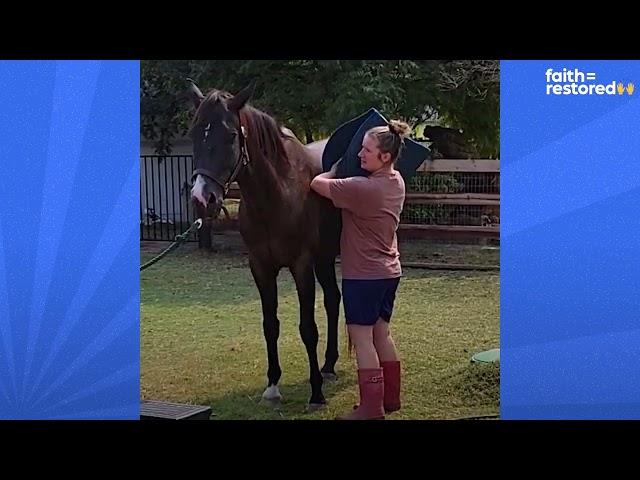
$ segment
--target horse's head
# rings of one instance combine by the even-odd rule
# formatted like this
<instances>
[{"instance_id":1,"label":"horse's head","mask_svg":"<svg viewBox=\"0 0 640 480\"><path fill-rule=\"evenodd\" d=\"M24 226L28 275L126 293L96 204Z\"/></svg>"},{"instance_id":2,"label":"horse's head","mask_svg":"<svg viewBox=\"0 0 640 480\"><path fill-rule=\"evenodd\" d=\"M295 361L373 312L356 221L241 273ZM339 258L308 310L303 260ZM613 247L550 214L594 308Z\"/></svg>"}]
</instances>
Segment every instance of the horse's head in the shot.
<instances>
[{"instance_id":1,"label":"horse's head","mask_svg":"<svg viewBox=\"0 0 640 480\"><path fill-rule=\"evenodd\" d=\"M248 162L245 133L240 121L240 112L254 92L254 84L247 87L234 96L226 92L214 91L205 97L194 83L190 80L190 92L196 111L190 134L193 142L193 170L191 196L200 216L218 215L230 184L235 180L243 166Z\"/></svg>"}]
</instances>

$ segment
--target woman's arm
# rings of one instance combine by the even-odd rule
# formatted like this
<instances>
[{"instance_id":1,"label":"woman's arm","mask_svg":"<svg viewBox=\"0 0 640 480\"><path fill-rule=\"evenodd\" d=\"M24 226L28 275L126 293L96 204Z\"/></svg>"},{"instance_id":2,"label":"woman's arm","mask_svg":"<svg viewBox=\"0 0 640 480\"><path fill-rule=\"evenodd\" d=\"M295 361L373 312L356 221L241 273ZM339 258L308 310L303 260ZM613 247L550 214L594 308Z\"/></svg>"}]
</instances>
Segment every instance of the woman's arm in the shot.
<instances>
[{"instance_id":1,"label":"woman's arm","mask_svg":"<svg viewBox=\"0 0 640 480\"><path fill-rule=\"evenodd\" d=\"M329 171L324 173L320 174L313 179L310 186L314 191L323 196L330 199L330 184L335 178L335 176L339 162L338 160L332 167Z\"/></svg>"},{"instance_id":2,"label":"woman's arm","mask_svg":"<svg viewBox=\"0 0 640 480\"><path fill-rule=\"evenodd\" d=\"M363 206L362 200L363 196L363 191L367 190L370 182L364 177L357 176L346 178L335 178L337 167L336 163L330 171L319 175L314 178L311 183L311 188L316 192L332 201L335 207L349 210L355 213L359 212Z\"/></svg>"},{"instance_id":3,"label":"woman's arm","mask_svg":"<svg viewBox=\"0 0 640 480\"><path fill-rule=\"evenodd\" d=\"M329 186L331 182L334 177L332 172L327 172L317 176L312 180L311 184L311 188L316 192L321 195L325 197L330 198Z\"/></svg>"}]
</instances>

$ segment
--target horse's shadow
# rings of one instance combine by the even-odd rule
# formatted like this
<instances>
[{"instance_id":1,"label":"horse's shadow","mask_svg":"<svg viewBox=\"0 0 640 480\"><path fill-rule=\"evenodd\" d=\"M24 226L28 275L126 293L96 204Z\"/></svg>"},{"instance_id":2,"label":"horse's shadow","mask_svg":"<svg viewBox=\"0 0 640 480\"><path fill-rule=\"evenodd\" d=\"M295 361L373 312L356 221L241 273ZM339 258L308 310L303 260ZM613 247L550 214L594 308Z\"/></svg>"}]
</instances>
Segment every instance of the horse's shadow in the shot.
<instances>
[{"instance_id":1,"label":"horse's shadow","mask_svg":"<svg viewBox=\"0 0 640 480\"><path fill-rule=\"evenodd\" d=\"M261 397L264 387L236 390L225 395L200 398L198 404L211 406L212 410L211 420L317 420L331 418L340 413L332 401L337 394L346 389L354 389L353 379L348 376L343 376L332 382L325 381L323 389L327 404L319 410L308 410L308 403L310 392L309 382L305 379L290 383L285 382L278 385L284 398L279 404L275 405L265 402Z\"/></svg>"},{"instance_id":2,"label":"horse's shadow","mask_svg":"<svg viewBox=\"0 0 640 480\"><path fill-rule=\"evenodd\" d=\"M219 251L209 250L194 250L185 252L185 257L175 256L175 262L188 262L191 267L190 271L180 272L174 276L175 287L171 290L166 287L162 278L148 279L150 289L156 288L167 290L166 299L159 301L169 307L192 307L196 305L207 305L213 308L220 309L240 304L256 304L256 318L260 317L261 302L259 291L254 282L249 266L249 261L246 254L239 254L235 251L230 251L222 247ZM293 277L288 269L283 269L277 276L277 284L278 294L282 303L286 297L293 299L297 302L297 292ZM324 297L319 284L316 280L316 302L322 302ZM325 324L324 316L320 314L315 317L319 328L323 328ZM212 284L202 289L201 279ZM148 261L143 256L142 261Z\"/></svg>"}]
</instances>

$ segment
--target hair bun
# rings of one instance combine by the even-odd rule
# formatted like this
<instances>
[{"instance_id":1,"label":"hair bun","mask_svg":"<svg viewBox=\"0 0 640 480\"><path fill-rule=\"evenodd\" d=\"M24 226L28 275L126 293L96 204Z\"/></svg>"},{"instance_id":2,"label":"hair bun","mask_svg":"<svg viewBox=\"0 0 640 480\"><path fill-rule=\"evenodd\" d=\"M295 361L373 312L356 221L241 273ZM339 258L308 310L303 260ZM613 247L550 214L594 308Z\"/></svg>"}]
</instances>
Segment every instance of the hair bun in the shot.
<instances>
[{"instance_id":1,"label":"hair bun","mask_svg":"<svg viewBox=\"0 0 640 480\"><path fill-rule=\"evenodd\" d=\"M411 127L406 123L402 121L398 120L392 120L388 123L388 127L390 132L399 136L403 138L407 136L411 133Z\"/></svg>"}]
</instances>

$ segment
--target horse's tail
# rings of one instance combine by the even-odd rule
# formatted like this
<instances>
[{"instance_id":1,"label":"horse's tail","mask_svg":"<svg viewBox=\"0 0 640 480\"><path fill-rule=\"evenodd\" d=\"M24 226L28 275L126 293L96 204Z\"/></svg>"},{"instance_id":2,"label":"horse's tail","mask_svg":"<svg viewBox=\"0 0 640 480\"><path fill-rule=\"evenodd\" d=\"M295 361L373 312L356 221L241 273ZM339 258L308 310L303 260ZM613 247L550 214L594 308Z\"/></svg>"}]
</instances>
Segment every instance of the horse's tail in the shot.
<instances>
[{"instance_id":1,"label":"horse's tail","mask_svg":"<svg viewBox=\"0 0 640 480\"><path fill-rule=\"evenodd\" d=\"M345 323L345 334L347 341L347 358L351 359L353 354L355 350L355 346L349 334L348 327Z\"/></svg>"}]
</instances>

